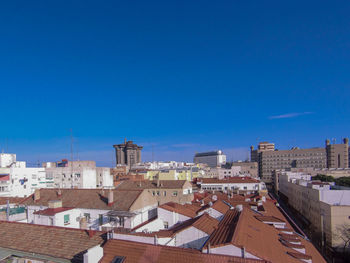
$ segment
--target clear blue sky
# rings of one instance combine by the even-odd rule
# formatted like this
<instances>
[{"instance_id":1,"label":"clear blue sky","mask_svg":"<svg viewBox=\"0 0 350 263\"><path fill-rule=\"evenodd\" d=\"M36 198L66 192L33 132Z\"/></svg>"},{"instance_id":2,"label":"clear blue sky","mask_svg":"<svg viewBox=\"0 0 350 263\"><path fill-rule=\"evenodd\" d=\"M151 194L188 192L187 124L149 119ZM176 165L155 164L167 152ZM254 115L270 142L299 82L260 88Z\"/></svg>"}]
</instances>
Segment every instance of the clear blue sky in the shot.
<instances>
[{"instance_id":1,"label":"clear blue sky","mask_svg":"<svg viewBox=\"0 0 350 263\"><path fill-rule=\"evenodd\" d=\"M349 105L350 85L350 1L172 1L3 1L0 5L0 55L1 119L0 148L18 154L18 159L33 163L37 161L51 161L70 156L69 129L73 128L75 158L97 160L99 165L112 165L114 160L112 144L121 143L125 137L144 145L144 160L150 160L153 145L155 160L191 160L195 151L222 149L228 154L228 159L246 159L249 145L262 141L274 141L278 148L324 146L324 138L342 138L350 135L350 109Z\"/></svg>"}]
</instances>

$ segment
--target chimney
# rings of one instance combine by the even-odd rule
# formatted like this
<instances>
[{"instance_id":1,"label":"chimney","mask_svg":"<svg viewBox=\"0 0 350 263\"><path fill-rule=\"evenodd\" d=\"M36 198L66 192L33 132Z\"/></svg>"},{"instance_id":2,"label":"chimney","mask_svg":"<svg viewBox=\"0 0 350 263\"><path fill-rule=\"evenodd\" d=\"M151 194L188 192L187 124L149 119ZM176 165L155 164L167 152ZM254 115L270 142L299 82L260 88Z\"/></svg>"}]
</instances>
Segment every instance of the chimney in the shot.
<instances>
[{"instance_id":1,"label":"chimney","mask_svg":"<svg viewBox=\"0 0 350 263\"><path fill-rule=\"evenodd\" d=\"M61 197L62 196L62 192L61 189L58 189L57 194L58 197Z\"/></svg>"},{"instance_id":2,"label":"chimney","mask_svg":"<svg viewBox=\"0 0 350 263\"><path fill-rule=\"evenodd\" d=\"M108 193L108 206L111 206L112 205L114 201L113 199L114 195L113 197L114 194L112 190L111 189Z\"/></svg>"},{"instance_id":3,"label":"chimney","mask_svg":"<svg viewBox=\"0 0 350 263\"><path fill-rule=\"evenodd\" d=\"M156 234L154 237L154 245L158 245L158 238Z\"/></svg>"},{"instance_id":4,"label":"chimney","mask_svg":"<svg viewBox=\"0 0 350 263\"><path fill-rule=\"evenodd\" d=\"M36 189L34 193L34 201L36 201L40 200L40 189Z\"/></svg>"},{"instance_id":5,"label":"chimney","mask_svg":"<svg viewBox=\"0 0 350 263\"><path fill-rule=\"evenodd\" d=\"M242 246L241 251L242 258L245 258L246 257L245 253L246 255L245 247L243 247Z\"/></svg>"},{"instance_id":6,"label":"chimney","mask_svg":"<svg viewBox=\"0 0 350 263\"><path fill-rule=\"evenodd\" d=\"M210 254L210 250L211 248L210 243L208 243L207 250L207 254Z\"/></svg>"}]
</instances>

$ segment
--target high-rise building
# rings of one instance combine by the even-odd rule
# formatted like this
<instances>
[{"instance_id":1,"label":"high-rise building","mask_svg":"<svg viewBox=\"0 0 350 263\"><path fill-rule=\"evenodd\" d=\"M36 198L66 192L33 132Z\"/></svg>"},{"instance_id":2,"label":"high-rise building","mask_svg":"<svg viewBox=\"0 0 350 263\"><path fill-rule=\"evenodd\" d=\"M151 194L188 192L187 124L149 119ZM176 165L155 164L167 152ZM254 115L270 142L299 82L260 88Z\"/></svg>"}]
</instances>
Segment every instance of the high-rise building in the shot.
<instances>
[{"instance_id":1,"label":"high-rise building","mask_svg":"<svg viewBox=\"0 0 350 263\"><path fill-rule=\"evenodd\" d=\"M326 146L327 164L327 168L348 168L349 166L349 142L348 138L344 138L343 140L343 144L331 144L329 139L326 140Z\"/></svg>"},{"instance_id":2,"label":"high-rise building","mask_svg":"<svg viewBox=\"0 0 350 263\"><path fill-rule=\"evenodd\" d=\"M257 161L258 163L259 176L266 184L270 188L272 185L272 172L279 169L298 168L305 168L309 167L318 168L326 168L326 152L325 148L318 148L302 149L295 147L290 150L275 150L273 146L267 147L259 147L256 151L252 145L251 147L251 157L252 161Z\"/></svg>"},{"instance_id":3,"label":"high-rise building","mask_svg":"<svg viewBox=\"0 0 350 263\"><path fill-rule=\"evenodd\" d=\"M220 166L226 164L226 157L221 150L217 150L219 151L208 152L196 153L194 157L194 163L204 163L208 165L210 167L222 167Z\"/></svg>"},{"instance_id":4,"label":"high-rise building","mask_svg":"<svg viewBox=\"0 0 350 263\"><path fill-rule=\"evenodd\" d=\"M139 146L133 143L133 141L126 141L126 138L123 144L113 145L115 149L116 153L116 164L127 165L130 167L135 164L140 163L141 163L141 150L144 148L141 146Z\"/></svg>"},{"instance_id":5,"label":"high-rise building","mask_svg":"<svg viewBox=\"0 0 350 263\"><path fill-rule=\"evenodd\" d=\"M290 150L275 150L274 144L265 142L259 144L258 149L254 149L253 145L250 147L251 151L251 160L258 162L259 177L270 187L272 182L272 174L275 170L295 168L313 168L317 169L328 168L349 168L349 141L346 137L341 144L331 144L327 138L325 148L316 148L302 149L295 147Z\"/></svg>"}]
</instances>

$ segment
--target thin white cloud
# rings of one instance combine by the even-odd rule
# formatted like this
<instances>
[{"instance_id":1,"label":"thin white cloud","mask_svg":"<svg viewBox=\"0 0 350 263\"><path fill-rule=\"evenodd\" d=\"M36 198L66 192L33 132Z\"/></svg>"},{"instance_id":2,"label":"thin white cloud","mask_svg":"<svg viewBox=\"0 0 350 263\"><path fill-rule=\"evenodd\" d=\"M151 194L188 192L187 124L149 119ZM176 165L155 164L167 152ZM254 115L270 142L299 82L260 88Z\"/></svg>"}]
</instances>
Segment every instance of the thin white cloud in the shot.
<instances>
[{"instance_id":1,"label":"thin white cloud","mask_svg":"<svg viewBox=\"0 0 350 263\"><path fill-rule=\"evenodd\" d=\"M279 115L274 116L270 116L269 119L279 119L292 118L300 116L305 115L313 114L313 112L301 112L297 113L290 113Z\"/></svg>"}]
</instances>

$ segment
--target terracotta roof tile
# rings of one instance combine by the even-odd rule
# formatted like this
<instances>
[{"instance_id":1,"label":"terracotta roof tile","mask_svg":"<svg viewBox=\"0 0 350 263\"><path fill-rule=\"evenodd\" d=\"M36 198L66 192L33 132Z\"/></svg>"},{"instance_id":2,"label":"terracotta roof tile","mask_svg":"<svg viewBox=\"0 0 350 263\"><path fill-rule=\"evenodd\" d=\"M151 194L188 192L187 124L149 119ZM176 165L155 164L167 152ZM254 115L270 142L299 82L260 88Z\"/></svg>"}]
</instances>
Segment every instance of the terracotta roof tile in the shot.
<instances>
[{"instance_id":1,"label":"terracotta roof tile","mask_svg":"<svg viewBox=\"0 0 350 263\"><path fill-rule=\"evenodd\" d=\"M104 241L104 233L95 231L93 236L89 237L88 232L84 230L68 228L38 225L23 223L0 221L0 248L7 248L27 252L41 254L70 260L74 258L82 259L82 253L86 250L90 248L103 243Z\"/></svg>"},{"instance_id":2,"label":"terracotta roof tile","mask_svg":"<svg viewBox=\"0 0 350 263\"><path fill-rule=\"evenodd\" d=\"M227 256L201 253L200 251L191 249L185 249L177 247L164 246L160 245L154 245L143 243L119 240L109 240L104 247L104 255L100 263L110 263L116 256L123 257L126 263L137 263L141 262L146 263L187 263L199 262L212 263L212 262L219 263L262 263L267 261L251 259L246 259L238 257Z\"/></svg>"},{"instance_id":3,"label":"terracotta roof tile","mask_svg":"<svg viewBox=\"0 0 350 263\"><path fill-rule=\"evenodd\" d=\"M159 208L161 208L169 211L178 213L189 217L192 218L196 217L196 213L191 209L185 207L187 206L181 205L173 202L169 202L159 206Z\"/></svg>"},{"instance_id":4,"label":"terracotta roof tile","mask_svg":"<svg viewBox=\"0 0 350 263\"><path fill-rule=\"evenodd\" d=\"M34 202L34 194L30 196L21 203L27 205L37 205L48 206L48 202L54 200L61 200L63 208L64 207L82 208L95 209L110 210L125 211L129 211L129 210L133 204L144 190L113 190L113 199L114 201L110 207L108 204L108 190L96 189L40 189L40 199ZM58 195L58 190L60 190L62 194Z\"/></svg>"}]
</instances>

